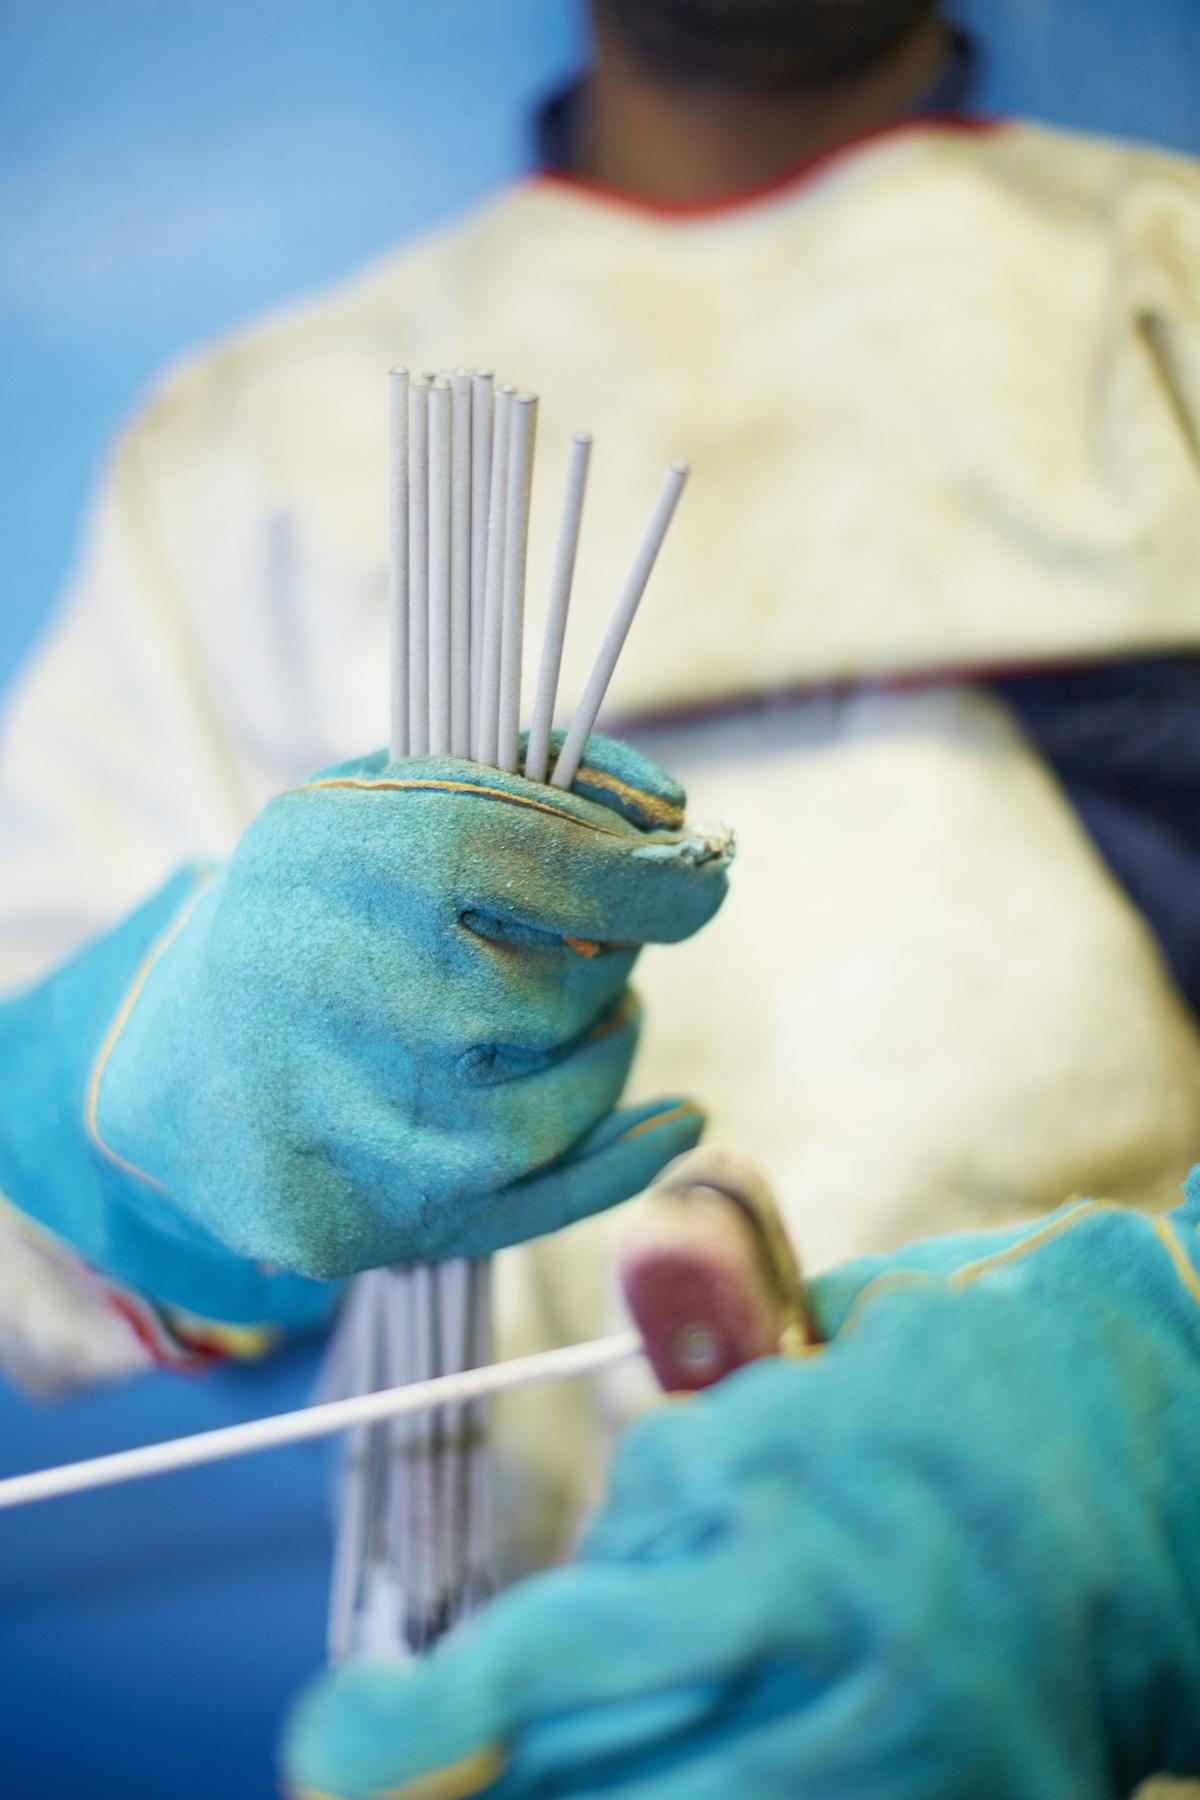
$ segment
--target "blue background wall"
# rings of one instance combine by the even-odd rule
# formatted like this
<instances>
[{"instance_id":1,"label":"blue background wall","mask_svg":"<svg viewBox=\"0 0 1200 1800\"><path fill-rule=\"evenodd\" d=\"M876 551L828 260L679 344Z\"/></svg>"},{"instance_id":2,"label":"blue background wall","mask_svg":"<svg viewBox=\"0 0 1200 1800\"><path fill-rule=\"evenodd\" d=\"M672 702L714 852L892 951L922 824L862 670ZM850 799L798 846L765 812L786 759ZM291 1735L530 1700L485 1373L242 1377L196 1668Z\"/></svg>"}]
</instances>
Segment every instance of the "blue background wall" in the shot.
<instances>
[{"instance_id":1,"label":"blue background wall","mask_svg":"<svg viewBox=\"0 0 1200 1800\"><path fill-rule=\"evenodd\" d=\"M173 354L298 291L336 276L383 247L466 204L525 161L527 103L577 59L580 35L572 7L561 0L0 0L0 542L5 546L0 605L0 682L4 681L62 579L86 495L105 442L146 382Z\"/></svg>"},{"instance_id":2,"label":"blue background wall","mask_svg":"<svg viewBox=\"0 0 1200 1800\"><path fill-rule=\"evenodd\" d=\"M325 280L477 196L524 161L526 104L578 59L582 34L574 0L36 0L0 0L0 545L0 687L7 679L65 574L82 506L105 442L140 390L168 357L298 290ZM1200 151L1200 7L1195 0L957 0L990 47L984 105Z\"/></svg>"},{"instance_id":3,"label":"blue background wall","mask_svg":"<svg viewBox=\"0 0 1200 1800\"><path fill-rule=\"evenodd\" d=\"M0 0L0 686L9 678L61 583L105 442L163 361L462 206L523 164L528 104L578 60L583 34L569 0ZM328 1550L324 1453L309 1447L0 1517L0 1790L21 1800L268 1800L272 1739L285 1699L319 1660ZM1200 7L1195 0L961 0L989 47L985 106L1200 150ZM0 1389L0 1472L14 1471L303 1403L317 1356L303 1347L257 1371L226 1371L199 1381L163 1377L64 1406L37 1408Z\"/></svg>"}]
</instances>

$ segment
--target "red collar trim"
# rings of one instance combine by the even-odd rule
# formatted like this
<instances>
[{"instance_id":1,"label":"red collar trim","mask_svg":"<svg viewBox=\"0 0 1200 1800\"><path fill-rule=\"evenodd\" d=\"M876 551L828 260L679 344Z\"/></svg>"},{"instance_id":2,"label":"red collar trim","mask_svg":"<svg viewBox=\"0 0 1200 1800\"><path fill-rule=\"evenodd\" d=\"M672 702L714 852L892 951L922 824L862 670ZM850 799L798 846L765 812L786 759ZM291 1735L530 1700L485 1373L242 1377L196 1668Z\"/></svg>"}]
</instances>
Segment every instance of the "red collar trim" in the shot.
<instances>
[{"instance_id":1,"label":"red collar trim","mask_svg":"<svg viewBox=\"0 0 1200 1800\"><path fill-rule=\"evenodd\" d=\"M952 113L922 115L894 121L858 135L805 160L777 176L727 193L716 198L691 201L665 201L644 197L570 171L544 170L531 177L533 183L561 187L609 204L663 218L692 219L728 215L809 184L839 162L881 140L929 129L973 135L987 134L1002 128L1007 121L1000 117Z\"/></svg>"}]
</instances>

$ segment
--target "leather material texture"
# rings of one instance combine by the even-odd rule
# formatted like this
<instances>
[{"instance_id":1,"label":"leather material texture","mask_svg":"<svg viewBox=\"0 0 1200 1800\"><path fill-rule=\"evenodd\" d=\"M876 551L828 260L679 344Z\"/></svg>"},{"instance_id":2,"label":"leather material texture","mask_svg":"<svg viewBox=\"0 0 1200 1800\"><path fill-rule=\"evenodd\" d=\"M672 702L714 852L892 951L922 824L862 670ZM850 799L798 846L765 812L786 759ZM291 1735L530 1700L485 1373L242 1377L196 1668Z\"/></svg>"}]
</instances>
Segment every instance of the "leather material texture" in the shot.
<instances>
[{"instance_id":1,"label":"leather material texture","mask_svg":"<svg viewBox=\"0 0 1200 1800\"><path fill-rule=\"evenodd\" d=\"M185 872L129 921L0 1012L0 1182L11 1199L107 1270L162 1298L217 1318L291 1317L325 1309L328 1280L376 1264L485 1254L629 1197L700 1133L699 1109L673 1100L614 1114L637 1039L637 1006L627 982L641 943L676 941L702 926L725 895L728 836L691 834L682 823L682 791L637 752L593 738L583 784L611 804L462 762L366 756L279 794L249 826L223 870Z\"/></svg>"},{"instance_id":2,"label":"leather material texture","mask_svg":"<svg viewBox=\"0 0 1200 1800\"><path fill-rule=\"evenodd\" d=\"M453 1771L492 1746L500 1773L479 1790L503 1800L627 1793L641 1800L789 1800L799 1792L880 1800L919 1795L937 1800L1117 1800L1153 1773L1200 1774L1200 1432L1200 1173L1191 1176L1186 1204L1157 1219L1094 1201L1063 1208L1036 1229L946 1237L850 1264L812 1283L812 1302L833 1342L805 1360L768 1359L635 1425L620 1446L606 1506L589 1531L576 1564L515 1588L419 1666L344 1665L305 1698L291 1724L284 1761L294 1789L362 1800L439 1791L434 1770Z\"/></svg>"}]
</instances>

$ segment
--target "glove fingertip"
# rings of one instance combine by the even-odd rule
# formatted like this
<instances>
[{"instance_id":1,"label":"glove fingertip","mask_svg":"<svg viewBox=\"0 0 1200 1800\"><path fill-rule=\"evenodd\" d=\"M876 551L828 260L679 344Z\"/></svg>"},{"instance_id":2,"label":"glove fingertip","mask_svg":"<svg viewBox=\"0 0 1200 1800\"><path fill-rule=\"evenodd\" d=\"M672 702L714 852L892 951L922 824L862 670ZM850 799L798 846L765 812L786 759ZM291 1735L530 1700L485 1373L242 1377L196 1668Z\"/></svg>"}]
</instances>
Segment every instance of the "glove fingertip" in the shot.
<instances>
[{"instance_id":1,"label":"glove fingertip","mask_svg":"<svg viewBox=\"0 0 1200 1800\"><path fill-rule=\"evenodd\" d=\"M647 1132L662 1128L680 1132L693 1131L698 1142L707 1122L707 1114L699 1103L690 1097L668 1096L614 1110L607 1115L584 1140L579 1150L579 1161L585 1161L617 1144L628 1142Z\"/></svg>"},{"instance_id":2,"label":"glove fingertip","mask_svg":"<svg viewBox=\"0 0 1200 1800\"><path fill-rule=\"evenodd\" d=\"M593 732L587 740L582 760L571 785L571 791L602 805L642 830L678 830L683 824L686 806L686 792L676 780L643 753L621 741ZM550 733L551 766L556 762L567 734L559 729Z\"/></svg>"},{"instance_id":3,"label":"glove fingertip","mask_svg":"<svg viewBox=\"0 0 1200 1800\"><path fill-rule=\"evenodd\" d=\"M697 1144L707 1119L702 1109L692 1100L670 1099L610 1113L564 1160L489 1198L483 1229L471 1238L468 1250L459 1245L454 1254L485 1255L503 1247L553 1232L608 1209L643 1191L669 1162Z\"/></svg>"},{"instance_id":4,"label":"glove fingertip","mask_svg":"<svg viewBox=\"0 0 1200 1800\"><path fill-rule=\"evenodd\" d=\"M399 1783L423 1770L449 1768L462 1762L466 1746L451 1721L426 1668L354 1659L313 1682L296 1701L285 1724L280 1757L284 1792L298 1800L318 1795L323 1800L370 1800L382 1790L406 1792ZM466 1785L457 1791L466 1795L476 1790Z\"/></svg>"},{"instance_id":5,"label":"glove fingertip","mask_svg":"<svg viewBox=\"0 0 1200 1800\"><path fill-rule=\"evenodd\" d=\"M583 1156L567 1171L576 1190L570 1216L577 1217L615 1205L640 1192L654 1180L667 1163L698 1144L708 1119L701 1106L689 1099L667 1099L613 1113L593 1135Z\"/></svg>"}]
</instances>

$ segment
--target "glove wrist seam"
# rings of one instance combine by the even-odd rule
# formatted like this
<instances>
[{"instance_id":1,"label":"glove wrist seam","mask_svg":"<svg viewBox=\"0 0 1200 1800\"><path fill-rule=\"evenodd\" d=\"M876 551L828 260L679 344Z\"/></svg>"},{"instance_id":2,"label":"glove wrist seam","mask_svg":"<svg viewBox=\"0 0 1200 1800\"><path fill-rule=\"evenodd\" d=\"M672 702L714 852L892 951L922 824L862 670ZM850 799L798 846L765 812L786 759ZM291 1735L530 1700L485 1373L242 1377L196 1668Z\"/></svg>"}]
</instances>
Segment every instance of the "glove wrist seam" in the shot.
<instances>
[{"instance_id":1,"label":"glove wrist seam","mask_svg":"<svg viewBox=\"0 0 1200 1800\"><path fill-rule=\"evenodd\" d=\"M1167 1252L1179 1280L1196 1306L1200 1310L1200 1278L1170 1218L1165 1216L1156 1216L1150 1221L1154 1232Z\"/></svg>"},{"instance_id":2,"label":"glove wrist seam","mask_svg":"<svg viewBox=\"0 0 1200 1800\"><path fill-rule=\"evenodd\" d=\"M110 1164L161 1192L168 1193L165 1185L111 1148L101 1135L97 1118L100 1085L107 1065L117 1045L152 969L189 920L198 902L213 880L215 871L209 866L197 871L196 885L171 922L145 953L127 988L105 1033L90 1070L85 1090L83 1124L88 1141Z\"/></svg>"},{"instance_id":3,"label":"glove wrist seam","mask_svg":"<svg viewBox=\"0 0 1200 1800\"><path fill-rule=\"evenodd\" d=\"M948 1274L922 1269L893 1268L885 1271L866 1283L857 1294L837 1335L841 1335L855 1325L870 1306L888 1293L909 1288L930 1288L952 1293L961 1293L985 1276L1014 1262L1021 1261L1100 1212L1128 1210L1109 1200L1086 1200L1078 1203L1060 1216L1030 1230L1027 1235L989 1255L965 1264Z\"/></svg>"}]
</instances>

